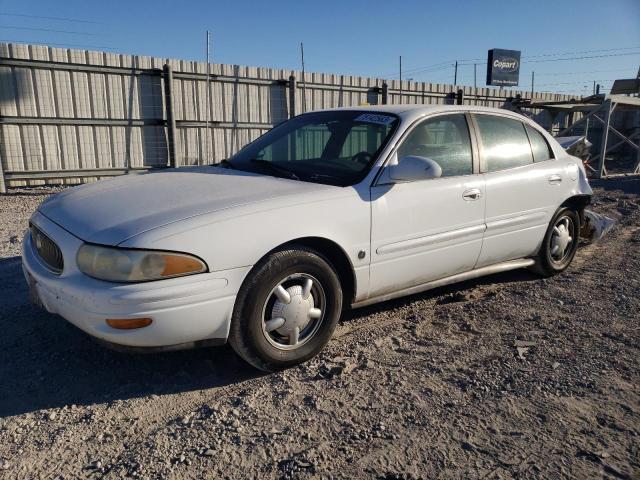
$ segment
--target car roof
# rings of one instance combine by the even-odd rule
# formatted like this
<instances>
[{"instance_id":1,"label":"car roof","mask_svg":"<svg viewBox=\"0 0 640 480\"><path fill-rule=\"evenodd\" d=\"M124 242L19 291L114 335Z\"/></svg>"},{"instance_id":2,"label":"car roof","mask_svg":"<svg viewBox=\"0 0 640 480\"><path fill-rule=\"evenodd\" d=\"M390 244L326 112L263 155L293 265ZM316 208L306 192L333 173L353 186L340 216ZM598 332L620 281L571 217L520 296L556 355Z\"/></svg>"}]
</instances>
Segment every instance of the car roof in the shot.
<instances>
[{"instance_id":1,"label":"car roof","mask_svg":"<svg viewBox=\"0 0 640 480\"><path fill-rule=\"evenodd\" d=\"M432 105L414 104L396 104L392 105L368 105L314 110L318 111L369 111L383 113L388 113L398 115L403 120L412 120L427 114L451 112L469 112L467 111L493 113L502 115L509 114L521 120L527 118L520 114L504 109L498 108L467 105L444 105L436 104Z\"/></svg>"}]
</instances>

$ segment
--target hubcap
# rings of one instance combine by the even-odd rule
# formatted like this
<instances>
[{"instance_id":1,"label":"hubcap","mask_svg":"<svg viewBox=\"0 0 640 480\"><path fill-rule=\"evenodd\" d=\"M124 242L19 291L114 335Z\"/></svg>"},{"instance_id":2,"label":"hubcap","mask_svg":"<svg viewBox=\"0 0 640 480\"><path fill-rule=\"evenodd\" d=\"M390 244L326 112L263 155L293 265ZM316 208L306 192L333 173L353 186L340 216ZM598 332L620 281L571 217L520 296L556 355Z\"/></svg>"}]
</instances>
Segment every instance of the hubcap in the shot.
<instances>
[{"instance_id":1,"label":"hubcap","mask_svg":"<svg viewBox=\"0 0 640 480\"><path fill-rule=\"evenodd\" d=\"M302 273L297 273L287 277L280 281L267 297L263 309L263 332L266 338L271 344L280 349L289 350L297 348L310 340L317 332L324 318L324 312L326 300L324 291L321 284L313 276Z\"/></svg>"},{"instance_id":2,"label":"hubcap","mask_svg":"<svg viewBox=\"0 0 640 480\"><path fill-rule=\"evenodd\" d=\"M572 236L573 228L573 221L568 217L560 217L554 226L550 241L550 250L551 258L554 262L559 263L563 262L570 253L573 245L574 240Z\"/></svg>"}]
</instances>

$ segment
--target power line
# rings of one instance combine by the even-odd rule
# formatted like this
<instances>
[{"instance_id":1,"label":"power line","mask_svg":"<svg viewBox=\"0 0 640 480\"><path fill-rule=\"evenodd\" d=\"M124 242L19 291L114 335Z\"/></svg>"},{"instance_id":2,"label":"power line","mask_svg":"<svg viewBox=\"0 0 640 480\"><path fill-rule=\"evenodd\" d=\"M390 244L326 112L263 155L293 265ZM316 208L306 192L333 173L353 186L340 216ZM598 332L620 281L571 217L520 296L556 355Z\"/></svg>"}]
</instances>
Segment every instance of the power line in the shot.
<instances>
[{"instance_id":1,"label":"power line","mask_svg":"<svg viewBox=\"0 0 640 480\"><path fill-rule=\"evenodd\" d=\"M88 32L84 32L61 30L43 28L31 27L10 26L4 25L0 25L0 29L26 30L33 31L39 31L57 33L71 34L91 36L101 35L100 34Z\"/></svg>"},{"instance_id":2,"label":"power line","mask_svg":"<svg viewBox=\"0 0 640 480\"><path fill-rule=\"evenodd\" d=\"M593 82L593 77L588 79L563 82L548 82L539 84L540 86L567 85L571 85L580 84L584 82ZM436 75L431 74L424 80L432 82L439 80L449 76L450 72L444 72L442 68L438 68L439 71L432 70ZM564 73L558 74L550 74L551 76L580 74L581 75L592 73L598 73L620 71L626 71L629 69L623 69L595 70L592 71ZM467 79L468 74L464 74L461 76L465 81L458 82L462 85L466 84L471 81ZM605 80L595 80L599 82L612 82L616 79L607 79ZM452 65L448 65L444 68L448 68Z\"/></svg>"},{"instance_id":3,"label":"power line","mask_svg":"<svg viewBox=\"0 0 640 480\"><path fill-rule=\"evenodd\" d=\"M437 69L445 67L447 67L450 65L455 63L455 61L445 61L447 62L442 62L435 64L421 67L417 67L412 69L407 70L407 72L416 70Z\"/></svg>"},{"instance_id":4,"label":"power line","mask_svg":"<svg viewBox=\"0 0 640 480\"><path fill-rule=\"evenodd\" d=\"M640 48L640 46L635 46L631 47L624 47L605 49L600 49L579 51L575 51L556 53L542 54L532 55L528 55L522 58L535 58L552 56L571 55L590 53L612 52L615 51L631 50Z\"/></svg>"},{"instance_id":5,"label":"power line","mask_svg":"<svg viewBox=\"0 0 640 480\"><path fill-rule=\"evenodd\" d=\"M524 60L530 58L536 58L556 56L577 55L588 53L613 52L618 52L626 50L640 49L640 46L634 46L632 47L624 47L605 49L600 49L576 51L558 52L552 53L531 55L523 56L521 63L539 63L557 61L564 61L595 58L599 58L634 55L640 55L640 52L632 52L602 55L585 56L565 58L560 58L536 60ZM445 62L406 70L406 73L426 73L430 71L436 71L450 67L454 65L457 60L450 60ZM458 60L458 66L475 65L486 65L486 58L477 58L475 59L468 59Z\"/></svg>"},{"instance_id":6,"label":"power line","mask_svg":"<svg viewBox=\"0 0 640 480\"><path fill-rule=\"evenodd\" d=\"M436 68L424 69L415 69L408 71L411 73L423 73L438 72L443 70L447 70L453 67L455 67L455 62L452 62Z\"/></svg>"},{"instance_id":7,"label":"power line","mask_svg":"<svg viewBox=\"0 0 640 480\"><path fill-rule=\"evenodd\" d=\"M590 53L613 52L618 51L638 49L640 46L634 46L632 47L623 47L603 49L599 49L576 51L572 51L549 53L542 54L528 55L522 56L522 59L535 58L555 56L576 55ZM486 58L478 58L474 59L458 60L461 62L474 62L486 60Z\"/></svg>"},{"instance_id":8,"label":"power line","mask_svg":"<svg viewBox=\"0 0 640 480\"><path fill-rule=\"evenodd\" d=\"M447 70L454 67L455 66L455 62L451 62L453 63L447 63L443 65L438 67L434 67L430 68L426 67L421 69L414 69L406 70L405 73L410 74L425 73L438 72L443 70Z\"/></svg>"},{"instance_id":9,"label":"power line","mask_svg":"<svg viewBox=\"0 0 640 480\"><path fill-rule=\"evenodd\" d=\"M594 70L590 71L572 72L564 72L542 73L536 73L536 75L545 76L562 76L579 75L584 74L601 73L605 73L625 71L629 71L631 68L622 68L620 69Z\"/></svg>"},{"instance_id":10,"label":"power line","mask_svg":"<svg viewBox=\"0 0 640 480\"><path fill-rule=\"evenodd\" d=\"M581 84L594 81L599 83L608 82L612 82L616 80L617 79L604 79L600 80L596 79L586 79L581 81L565 82L545 83L541 83L537 85L540 86L544 86L565 85L570 85Z\"/></svg>"},{"instance_id":11,"label":"power line","mask_svg":"<svg viewBox=\"0 0 640 480\"><path fill-rule=\"evenodd\" d=\"M77 23L100 24L104 24L101 22L93 21L81 19L77 19L65 17L57 17L34 15L25 14L5 13L0 13L0 16L27 18L42 19L58 21L63 21Z\"/></svg>"},{"instance_id":12,"label":"power line","mask_svg":"<svg viewBox=\"0 0 640 480\"><path fill-rule=\"evenodd\" d=\"M609 54L601 55L586 56L572 57L562 58L548 59L538 60L522 61L521 64L550 62L565 61L578 60L598 58L616 57L625 56L636 55L640 55L640 52L628 52L626 53ZM472 63L465 63L464 65L472 65ZM482 65L486 65L485 61Z\"/></svg>"},{"instance_id":13,"label":"power line","mask_svg":"<svg viewBox=\"0 0 640 480\"><path fill-rule=\"evenodd\" d=\"M640 52L629 52L627 53L607 54L603 55L581 56L577 57L559 58L553 59L535 60L523 62L521 63L540 63L547 62L564 61L577 60L599 58L615 57L635 55L640 55Z\"/></svg>"},{"instance_id":14,"label":"power line","mask_svg":"<svg viewBox=\"0 0 640 480\"><path fill-rule=\"evenodd\" d=\"M454 62L444 62L436 64L423 67L418 67L413 69L405 70L404 69L404 73L408 74L417 72L418 71L436 71L448 68L450 66L454 65L455 60ZM395 73L390 73L382 74L381 77L392 76L398 72L393 72Z\"/></svg>"}]
</instances>

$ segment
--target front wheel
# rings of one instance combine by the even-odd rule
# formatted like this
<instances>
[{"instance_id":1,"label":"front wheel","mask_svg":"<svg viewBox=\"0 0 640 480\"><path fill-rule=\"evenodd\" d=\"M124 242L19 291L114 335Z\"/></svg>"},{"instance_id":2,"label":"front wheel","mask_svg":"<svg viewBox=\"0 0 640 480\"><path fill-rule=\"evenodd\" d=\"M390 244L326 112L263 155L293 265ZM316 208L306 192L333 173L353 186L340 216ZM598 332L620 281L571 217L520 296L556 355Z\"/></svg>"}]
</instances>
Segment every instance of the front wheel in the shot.
<instances>
[{"instance_id":1,"label":"front wheel","mask_svg":"<svg viewBox=\"0 0 640 480\"><path fill-rule=\"evenodd\" d=\"M241 288L237 298L230 329L229 340L236 353L253 366L265 371L281 370L303 362L313 357L324 347L331 337L342 311L342 291L339 279L332 265L317 252L300 246L272 253L256 265Z\"/></svg>"},{"instance_id":2,"label":"front wheel","mask_svg":"<svg viewBox=\"0 0 640 480\"><path fill-rule=\"evenodd\" d=\"M549 225L536 260L536 264L533 268L535 272L543 276L552 276L565 270L570 264L574 257L577 250L580 228L580 217L576 211L568 208L561 208L556 212Z\"/></svg>"}]
</instances>

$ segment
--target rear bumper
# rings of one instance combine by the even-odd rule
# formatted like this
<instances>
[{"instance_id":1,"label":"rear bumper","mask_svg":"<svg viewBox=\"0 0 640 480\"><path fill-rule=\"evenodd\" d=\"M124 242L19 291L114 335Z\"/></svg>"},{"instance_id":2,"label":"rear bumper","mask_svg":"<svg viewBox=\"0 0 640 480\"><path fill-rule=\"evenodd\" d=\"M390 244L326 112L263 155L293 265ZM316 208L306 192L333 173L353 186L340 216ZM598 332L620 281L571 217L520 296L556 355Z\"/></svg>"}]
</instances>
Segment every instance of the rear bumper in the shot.
<instances>
[{"instance_id":1,"label":"rear bumper","mask_svg":"<svg viewBox=\"0 0 640 480\"><path fill-rule=\"evenodd\" d=\"M23 244L22 263L25 276L43 306L51 313L58 314L87 333L105 342L126 347L167 348L182 348L192 346L203 341L214 343L224 343L228 335L230 322L236 295L244 278L250 267L208 273L179 278L136 284L117 284L93 279L78 271L75 262L76 252L83 242L37 212L31 220L59 246L64 256L65 266L61 275L55 275L44 267L31 244L30 234L26 235ZM148 327L131 330L119 330L106 325L106 318L125 318L150 317L153 321Z\"/></svg>"}]
</instances>

